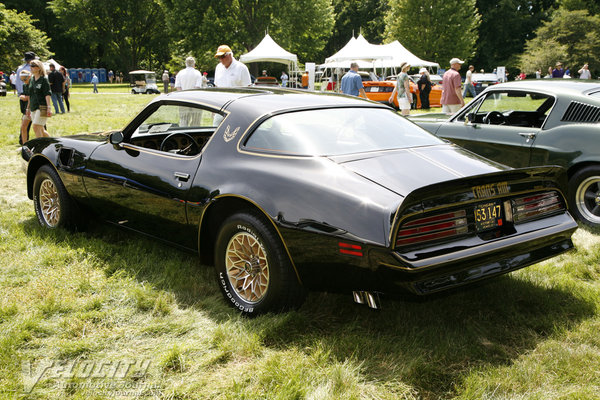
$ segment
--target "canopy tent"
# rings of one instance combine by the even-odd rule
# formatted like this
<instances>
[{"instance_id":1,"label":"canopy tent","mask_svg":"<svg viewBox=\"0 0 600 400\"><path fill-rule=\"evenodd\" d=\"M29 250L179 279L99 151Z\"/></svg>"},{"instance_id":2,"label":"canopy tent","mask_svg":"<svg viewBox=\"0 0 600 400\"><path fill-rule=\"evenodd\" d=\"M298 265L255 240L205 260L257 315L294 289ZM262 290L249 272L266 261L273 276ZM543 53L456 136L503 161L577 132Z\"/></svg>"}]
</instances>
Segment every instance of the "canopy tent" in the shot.
<instances>
[{"instance_id":1,"label":"canopy tent","mask_svg":"<svg viewBox=\"0 0 600 400\"><path fill-rule=\"evenodd\" d=\"M293 66L293 71L297 70L297 56L294 54L287 51L280 46L271 38L269 34L266 34L262 41L258 45L256 48L249 52L240 56L240 61L244 63L257 62L273 62L286 64L289 66Z\"/></svg>"},{"instance_id":2,"label":"canopy tent","mask_svg":"<svg viewBox=\"0 0 600 400\"><path fill-rule=\"evenodd\" d=\"M402 62L409 62L412 67L439 67L438 63L423 60L414 55L403 46L397 40L389 44L381 45L375 45L368 42L361 34L355 39L353 36L348 43L339 51L324 61L326 62L319 67L324 68L349 68L351 62L357 62L360 69L371 68L395 68L400 66Z\"/></svg>"},{"instance_id":3,"label":"canopy tent","mask_svg":"<svg viewBox=\"0 0 600 400\"><path fill-rule=\"evenodd\" d=\"M356 39L352 38L341 50L325 60L325 64L333 62L358 61L391 60L393 56L382 46L370 44L361 34Z\"/></svg>"},{"instance_id":4,"label":"canopy tent","mask_svg":"<svg viewBox=\"0 0 600 400\"><path fill-rule=\"evenodd\" d=\"M51 58L44 62L43 63L43 64L47 74L50 70L50 64L53 64L58 72L60 69L62 66L62 65L58 63L58 62Z\"/></svg>"}]
</instances>

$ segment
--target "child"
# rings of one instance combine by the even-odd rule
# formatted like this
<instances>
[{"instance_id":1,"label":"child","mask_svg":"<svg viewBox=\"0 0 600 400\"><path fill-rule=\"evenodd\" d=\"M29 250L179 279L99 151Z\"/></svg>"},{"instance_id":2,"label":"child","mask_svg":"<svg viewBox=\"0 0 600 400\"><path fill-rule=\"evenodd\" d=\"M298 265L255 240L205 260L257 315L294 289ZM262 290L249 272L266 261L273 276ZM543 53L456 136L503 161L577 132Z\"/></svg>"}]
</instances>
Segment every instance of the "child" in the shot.
<instances>
[{"instance_id":1,"label":"child","mask_svg":"<svg viewBox=\"0 0 600 400\"><path fill-rule=\"evenodd\" d=\"M22 120L21 124L20 131L19 143L22 145L28 141L29 135L29 128L31 123L31 119L27 114L27 110L23 110ZM29 91L28 87L30 82L31 72L27 70L21 70L19 78L23 83L23 91L19 98L24 102L28 102L29 98Z\"/></svg>"}]
</instances>

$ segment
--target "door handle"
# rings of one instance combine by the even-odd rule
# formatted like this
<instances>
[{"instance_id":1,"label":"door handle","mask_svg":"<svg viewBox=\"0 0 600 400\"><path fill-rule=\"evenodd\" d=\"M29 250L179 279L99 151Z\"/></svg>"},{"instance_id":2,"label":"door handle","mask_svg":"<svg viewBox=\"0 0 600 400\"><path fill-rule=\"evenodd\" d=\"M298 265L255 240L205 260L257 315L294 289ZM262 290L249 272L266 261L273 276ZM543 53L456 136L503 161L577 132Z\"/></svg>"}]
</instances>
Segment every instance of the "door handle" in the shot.
<instances>
[{"instance_id":1,"label":"door handle","mask_svg":"<svg viewBox=\"0 0 600 400\"><path fill-rule=\"evenodd\" d=\"M526 143L528 143L536 137L536 133L522 132L520 132L519 135L525 138L526 138Z\"/></svg>"},{"instance_id":2,"label":"door handle","mask_svg":"<svg viewBox=\"0 0 600 400\"><path fill-rule=\"evenodd\" d=\"M189 180L190 176L188 173L176 172L175 171L174 175L177 180L181 181L186 182Z\"/></svg>"}]
</instances>

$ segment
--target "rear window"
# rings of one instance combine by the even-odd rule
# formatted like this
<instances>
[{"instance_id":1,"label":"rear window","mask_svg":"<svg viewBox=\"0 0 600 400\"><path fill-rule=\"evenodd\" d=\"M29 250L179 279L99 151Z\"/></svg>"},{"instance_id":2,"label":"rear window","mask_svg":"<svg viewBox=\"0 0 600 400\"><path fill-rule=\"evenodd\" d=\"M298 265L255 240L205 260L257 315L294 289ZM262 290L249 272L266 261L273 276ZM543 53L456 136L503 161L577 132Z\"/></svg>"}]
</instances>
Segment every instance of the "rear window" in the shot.
<instances>
[{"instance_id":1,"label":"rear window","mask_svg":"<svg viewBox=\"0 0 600 400\"><path fill-rule=\"evenodd\" d=\"M245 148L249 150L263 151L305 156L318 156L337 155L434 145L444 142L391 110L371 108L337 108L335 109L307 110L276 115L262 122L245 142Z\"/></svg>"}]
</instances>

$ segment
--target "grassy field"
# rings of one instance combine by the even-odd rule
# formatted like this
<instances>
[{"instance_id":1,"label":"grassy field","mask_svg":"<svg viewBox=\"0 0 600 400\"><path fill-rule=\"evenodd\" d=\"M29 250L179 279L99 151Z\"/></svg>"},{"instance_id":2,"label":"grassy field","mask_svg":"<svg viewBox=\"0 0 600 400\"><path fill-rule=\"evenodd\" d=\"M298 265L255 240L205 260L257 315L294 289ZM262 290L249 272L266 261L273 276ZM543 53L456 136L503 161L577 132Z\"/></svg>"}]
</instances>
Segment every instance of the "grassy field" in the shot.
<instances>
[{"instance_id":1,"label":"grassy field","mask_svg":"<svg viewBox=\"0 0 600 400\"><path fill-rule=\"evenodd\" d=\"M349 295L312 293L299 311L250 319L242 318L222 300L211 267L200 264L196 256L98 223L82 233L43 230L38 224L26 190L16 146L19 120L16 96L0 97L0 114L3 120L0 140L0 399L99 399L108 398L213 399L595 399L600 397L600 233L581 228L573 236L577 250L465 291L424 301L383 300L383 310L375 311L354 304ZM96 96L82 89L73 92L71 113L52 117L47 124L51 136L121 127L153 97L102 92Z\"/></svg>"}]
</instances>

